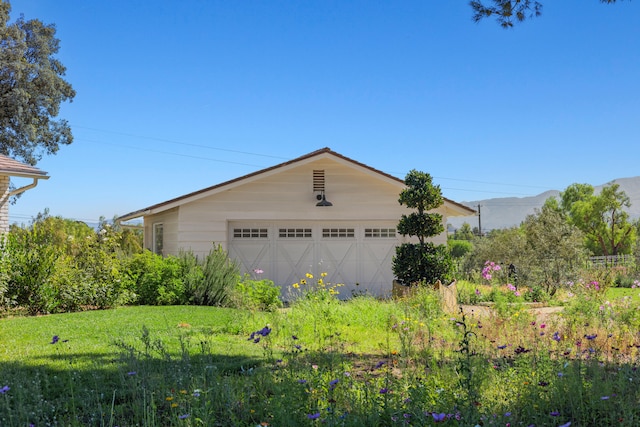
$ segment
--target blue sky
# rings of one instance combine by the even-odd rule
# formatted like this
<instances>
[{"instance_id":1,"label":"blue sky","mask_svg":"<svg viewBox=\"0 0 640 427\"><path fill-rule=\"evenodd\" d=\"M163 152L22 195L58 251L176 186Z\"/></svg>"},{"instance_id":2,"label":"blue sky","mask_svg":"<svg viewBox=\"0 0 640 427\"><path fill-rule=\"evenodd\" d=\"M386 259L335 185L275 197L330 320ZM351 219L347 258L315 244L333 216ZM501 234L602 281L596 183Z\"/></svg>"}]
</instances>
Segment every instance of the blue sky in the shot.
<instances>
[{"instance_id":1,"label":"blue sky","mask_svg":"<svg viewBox=\"0 0 640 427\"><path fill-rule=\"evenodd\" d=\"M10 210L10 220L24 223L46 208L54 215L88 221L123 214L280 163L324 147L401 178L412 168L430 173L447 198L460 202L497 197L525 197L553 189L561 190L576 182L600 185L613 179L640 175L640 1L626 1L607 6L596 0L544 0L543 16L505 31L492 20L473 24L467 0L348 1L209 1L201 0L165 1L12 0L11 22L20 15L56 24L61 46L58 58L67 66L67 79L78 93L73 102L63 106L60 116L70 121L76 141L38 163L52 177L24 195Z\"/></svg>"}]
</instances>

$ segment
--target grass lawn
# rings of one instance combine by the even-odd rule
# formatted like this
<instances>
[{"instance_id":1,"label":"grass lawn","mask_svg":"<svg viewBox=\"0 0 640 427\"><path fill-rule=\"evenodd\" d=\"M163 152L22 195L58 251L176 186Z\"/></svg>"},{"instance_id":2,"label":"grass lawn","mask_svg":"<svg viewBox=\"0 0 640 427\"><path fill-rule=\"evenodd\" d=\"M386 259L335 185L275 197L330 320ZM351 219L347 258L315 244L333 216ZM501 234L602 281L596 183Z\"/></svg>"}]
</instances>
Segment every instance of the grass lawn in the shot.
<instances>
[{"instance_id":1,"label":"grass lawn","mask_svg":"<svg viewBox=\"0 0 640 427\"><path fill-rule=\"evenodd\" d=\"M0 426L9 426L301 426L443 426L543 426L640 425L640 373L636 368L640 362L637 305L612 306L603 312L591 297L567 306L565 315L540 323L523 311L485 318L443 312L435 292L421 292L406 301L380 301L363 297L342 303L324 294L301 299L287 309L270 312L191 306L139 307L35 317L0 318Z\"/></svg>"},{"instance_id":2,"label":"grass lawn","mask_svg":"<svg viewBox=\"0 0 640 427\"><path fill-rule=\"evenodd\" d=\"M612 300L622 299L623 298L628 297L635 303L640 303L640 289L636 288L632 289L633 288L609 288L606 295L607 299Z\"/></svg>"}]
</instances>

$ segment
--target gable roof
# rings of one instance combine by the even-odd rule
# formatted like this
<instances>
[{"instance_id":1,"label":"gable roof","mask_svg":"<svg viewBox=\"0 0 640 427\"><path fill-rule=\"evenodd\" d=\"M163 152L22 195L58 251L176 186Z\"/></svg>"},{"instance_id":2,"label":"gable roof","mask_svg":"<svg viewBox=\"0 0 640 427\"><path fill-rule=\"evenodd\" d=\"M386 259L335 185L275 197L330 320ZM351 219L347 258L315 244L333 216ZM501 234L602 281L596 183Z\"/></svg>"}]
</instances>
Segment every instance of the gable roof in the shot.
<instances>
[{"instance_id":1,"label":"gable roof","mask_svg":"<svg viewBox=\"0 0 640 427\"><path fill-rule=\"evenodd\" d=\"M270 174L292 166L301 164L319 158L325 158L330 157L355 166L371 173L378 175L378 177L396 184L400 186L404 186L404 181L398 178L367 165L342 155L334 151L327 147L325 147L294 159L227 181L168 200L124 215L117 218L117 221L126 221L150 214L164 211L201 197L224 190L252 179L258 176ZM453 205L460 210L467 213L472 216L476 211L468 207L445 198L445 201Z\"/></svg>"},{"instance_id":2,"label":"gable roof","mask_svg":"<svg viewBox=\"0 0 640 427\"><path fill-rule=\"evenodd\" d=\"M0 155L0 175L6 175L11 176L31 178L48 179L49 177L47 173L37 168L21 162L4 155Z\"/></svg>"}]
</instances>

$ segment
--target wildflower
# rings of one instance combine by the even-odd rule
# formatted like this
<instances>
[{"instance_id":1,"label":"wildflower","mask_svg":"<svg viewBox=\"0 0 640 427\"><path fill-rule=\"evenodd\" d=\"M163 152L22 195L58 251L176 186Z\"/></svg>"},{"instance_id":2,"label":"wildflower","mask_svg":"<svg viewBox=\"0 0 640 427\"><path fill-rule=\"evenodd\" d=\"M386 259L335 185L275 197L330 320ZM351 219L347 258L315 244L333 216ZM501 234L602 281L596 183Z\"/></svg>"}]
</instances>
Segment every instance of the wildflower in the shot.
<instances>
[{"instance_id":1,"label":"wildflower","mask_svg":"<svg viewBox=\"0 0 640 427\"><path fill-rule=\"evenodd\" d=\"M296 335L292 335L291 338L294 340L298 340L298 337Z\"/></svg>"},{"instance_id":2,"label":"wildflower","mask_svg":"<svg viewBox=\"0 0 640 427\"><path fill-rule=\"evenodd\" d=\"M552 339L559 342L561 339L560 334L559 336L559 332L555 331L557 332L554 332Z\"/></svg>"},{"instance_id":3,"label":"wildflower","mask_svg":"<svg viewBox=\"0 0 640 427\"><path fill-rule=\"evenodd\" d=\"M201 390L197 389L193 391L192 396L195 397L200 397L201 393Z\"/></svg>"},{"instance_id":4,"label":"wildflower","mask_svg":"<svg viewBox=\"0 0 640 427\"><path fill-rule=\"evenodd\" d=\"M506 345L501 345L496 348L500 349L504 349L508 346Z\"/></svg>"},{"instance_id":5,"label":"wildflower","mask_svg":"<svg viewBox=\"0 0 640 427\"><path fill-rule=\"evenodd\" d=\"M585 335L584 337L588 340L592 340L596 338L597 336L597 334L592 334L594 335Z\"/></svg>"},{"instance_id":6,"label":"wildflower","mask_svg":"<svg viewBox=\"0 0 640 427\"><path fill-rule=\"evenodd\" d=\"M516 297L520 297L521 295L522 294L518 291L515 291L514 294Z\"/></svg>"},{"instance_id":7,"label":"wildflower","mask_svg":"<svg viewBox=\"0 0 640 427\"><path fill-rule=\"evenodd\" d=\"M256 269L253 270L255 274L262 274L265 272L261 269L256 268Z\"/></svg>"},{"instance_id":8,"label":"wildflower","mask_svg":"<svg viewBox=\"0 0 640 427\"><path fill-rule=\"evenodd\" d=\"M381 394L387 394L389 390L387 389L389 388L381 388L379 392Z\"/></svg>"},{"instance_id":9,"label":"wildflower","mask_svg":"<svg viewBox=\"0 0 640 427\"><path fill-rule=\"evenodd\" d=\"M258 332L259 334L265 337L271 333L272 329L267 326L266 326L259 331Z\"/></svg>"},{"instance_id":10,"label":"wildflower","mask_svg":"<svg viewBox=\"0 0 640 427\"><path fill-rule=\"evenodd\" d=\"M313 279L313 275L310 273L306 273L306 277L309 279Z\"/></svg>"},{"instance_id":11,"label":"wildflower","mask_svg":"<svg viewBox=\"0 0 640 427\"><path fill-rule=\"evenodd\" d=\"M541 330L542 329L546 328L546 323L545 325L544 323L540 325Z\"/></svg>"},{"instance_id":12,"label":"wildflower","mask_svg":"<svg viewBox=\"0 0 640 427\"><path fill-rule=\"evenodd\" d=\"M506 417L510 417L512 414L511 412L507 412L503 415Z\"/></svg>"},{"instance_id":13,"label":"wildflower","mask_svg":"<svg viewBox=\"0 0 640 427\"><path fill-rule=\"evenodd\" d=\"M307 382L307 380L305 379L299 379L298 382L300 384L306 384Z\"/></svg>"},{"instance_id":14,"label":"wildflower","mask_svg":"<svg viewBox=\"0 0 640 427\"><path fill-rule=\"evenodd\" d=\"M131 372L127 372L128 377L129 376L133 376L137 374L137 372L135 371L129 371Z\"/></svg>"},{"instance_id":15,"label":"wildflower","mask_svg":"<svg viewBox=\"0 0 640 427\"><path fill-rule=\"evenodd\" d=\"M1 388L0 389L0 394L6 394L10 389L10 387L6 385Z\"/></svg>"},{"instance_id":16,"label":"wildflower","mask_svg":"<svg viewBox=\"0 0 640 427\"><path fill-rule=\"evenodd\" d=\"M178 418L182 420L187 418L191 415L189 414L182 414L184 415L180 415Z\"/></svg>"},{"instance_id":17,"label":"wildflower","mask_svg":"<svg viewBox=\"0 0 640 427\"><path fill-rule=\"evenodd\" d=\"M59 336L55 335L54 335L50 344L56 344L59 340Z\"/></svg>"},{"instance_id":18,"label":"wildflower","mask_svg":"<svg viewBox=\"0 0 640 427\"><path fill-rule=\"evenodd\" d=\"M552 411L550 414L550 415L555 417L560 415L561 414L557 411Z\"/></svg>"},{"instance_id":19,"label":"wildflower","mask_svg":"<svg viewBox=\"0 0 640 427\"><path fill-rule=\"evenodd\" d=\"M171 396L169 396L164 399L167 401L172 401L174 398Z\"/></svg>"},{"instance_id":20,"label":"wildflower","mask_svg":"<svg viewBox=\"0 0 640 427\"><path fill-rule=\"evenodd\" d=\"M172 403L171 406L173 408L175 408L179 406L178 403Z\"/></svg>"},{"instance_id":21,"label":"wildflower","mask_svg":"<svg viewBox=\"0 0 640 427\"><path fill-rule=\"evenodd\" d=\"M480 293L479 289L476 288L475 290L475 294L478 296L482 295L481 294L481 291Z\"/></svg>"},{"instance_id":22,"label":"wildflower","mask_svg":"<svg viewBox=\"0 0 640 427\"><path fill-rule=\"evenodd\" d=\"M298 283L295 283L291 286L295 289L298 289L299 288L299 284Z\"/></svg>"},{"instance_id":23,"label":"wildflower","mask_svg":"<svg viewBox=\"0 0 640 427\"><path fill-rule=\"evenodd\" d=\"M320 412L315 412L317 413L309 414L307 416L308 419L313 420L318 419L320 416Z\"/></svg>"},{"instance_id":24,"label":"wildflower","mask_svg":"<svg viewBox=\"0 0 640 427\"><path fill-rule=\"evenodd\" d=\"M435 422L441 422L445 421L446 417L446 414L444 413L438 413L432 412L431 414Z\"/></svg>"},{"instance_id":25,"label":"wildflower","mask_svg":"<svg viewBox=\"0 0 640 427\"><path fill-rule=\"evenodd\" d=\"M338 379L333 379L335 380L330 381L329 386L330 390L334 390L336 387L339 381Z\"/></svg>"},{"instance_id":26,"label":"wildflower","mask_svg":"<svg viewBox=\"0 0 640 427\"><path fill-rule=\"evenodd\" d=\"M601 400L609 400L610 398L610 396L603 396L602 395Z\"/></svg>"},{"instance_id":27,"label":"wildflower","mask_svg":"<svg viewBox=\"0 0 640 427\"><path fill-rule=\"evenodd\" d=\"M375 365L374 369L379 369L384 365L386 364L386 361L380 361Z\"/></svg>"},{"instance_id":28,"label":"wildflower","mask_svg":"<svg viewBox=\"0 0 640 427\"><path fill-rule=\"evenodd\" d=\"M180 394L187 394L187 390L183 390L185 389L181 390L180 389Z\"/></svg>"}]
</instances>

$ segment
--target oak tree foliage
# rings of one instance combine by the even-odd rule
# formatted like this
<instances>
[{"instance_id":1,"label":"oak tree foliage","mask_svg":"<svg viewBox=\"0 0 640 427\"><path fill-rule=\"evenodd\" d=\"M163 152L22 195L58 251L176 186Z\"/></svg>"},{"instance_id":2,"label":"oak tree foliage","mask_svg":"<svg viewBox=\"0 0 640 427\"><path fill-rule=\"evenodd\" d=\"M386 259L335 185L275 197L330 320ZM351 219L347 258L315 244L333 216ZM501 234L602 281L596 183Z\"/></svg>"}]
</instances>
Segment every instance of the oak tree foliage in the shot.
<instances>
[{"instance_id":1,"label":"oak tree foliage","mask_svg":"<svg viewBox=\"0 0 640 427\"><path fill-rule=\"evenodd\" d=\"M10 5L7 1L0 0L0 154L19 159L33 166L46 154L55 154L61 145L68 145L74 140L67 120L57 119L61 103L74 100L75 92L71 85L64 79L66 68L55 56L59 50L59 40L56 36L56 29L54 24L45 24L36 19L26 20L21 16L14 23L9 23Z\"/></svg>"}]
</instances>

